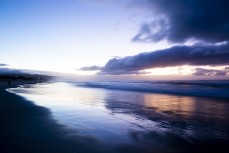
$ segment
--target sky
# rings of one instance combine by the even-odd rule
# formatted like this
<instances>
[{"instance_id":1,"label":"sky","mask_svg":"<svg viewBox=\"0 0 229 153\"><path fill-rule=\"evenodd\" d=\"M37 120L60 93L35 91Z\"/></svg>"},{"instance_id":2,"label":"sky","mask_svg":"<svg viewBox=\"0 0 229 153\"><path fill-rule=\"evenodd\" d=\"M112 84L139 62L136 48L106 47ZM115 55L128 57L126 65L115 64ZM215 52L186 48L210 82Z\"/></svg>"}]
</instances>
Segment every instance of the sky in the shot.
<instances>
[{"instance_id":1,"label":"sky","mask_svg":"<svg viewBox=\"0 0 229 153\"><path fill-rule=\"evenodd\" d=\"M167 75L176 76L204 76L212 78L217 77L228 79L229 73L229 2L226 0L122 0L0 0L0 71L6 70L10 68L73 73L77 74L108 75L116 76L125 75L132 76L136 75L141 76Z\"/></svg>"}]
</instances>

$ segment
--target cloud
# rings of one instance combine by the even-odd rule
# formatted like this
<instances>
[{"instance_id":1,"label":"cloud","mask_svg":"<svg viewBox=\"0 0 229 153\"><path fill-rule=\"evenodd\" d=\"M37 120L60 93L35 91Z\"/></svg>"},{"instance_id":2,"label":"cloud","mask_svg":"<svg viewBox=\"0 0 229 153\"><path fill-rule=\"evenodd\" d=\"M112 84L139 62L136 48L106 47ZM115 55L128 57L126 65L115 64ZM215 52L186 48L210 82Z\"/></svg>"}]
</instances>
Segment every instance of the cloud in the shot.
<instances>
[{"instance_id":1,"label":"cloud","mask_svg":"<svg viewBox=\"0 0 229 153\"><path fill-rule=\"evenodd\" d=\"M110 72L105 71L101 70L103 71L97 73L97 75L136 75L147 74L150 72L140 71L130 71L122 70L108 71Z\"/></svg>"},{"instance_id":2,"label":"cloud","mask_svg":"<svg viewBox=\"0 0 229 153\"><path fill-rule=\"evenodd\" d=\"M147 11L152 12L152 16L155 19L151 22L148 22L142 25L138 33L134 36L133 41L154 42L160 41L165 39L171 42L179 43L183 43L187 40L193 39L208 42L214 43L221 42L229 40L229 0L144 0L140 3L136 0L132 0L133 4L138 7L145 7L144 11L149 10ZM155 13L158 18L155 18Z\"/></svg>"},{"instance_id":3,"label":"cloud","mask_svg":"<svg viewBox=\"0 0 229 153\"><path fill-rule=\"evenodd\" d=\"M86 66L79 69L82 71L92 71L101 70L103 68L99 66L94 66L96 65L92 66Z\"/></svg>"},{"instance_id":4,"label":"cloud","mask_svg":"<svg viewBox=\"0 0 229 153\"><path fill-rule=\"evenodd\" d=\"M138 34L132 38L132 41L151 42L156 42L162 40L166 38L169 31L168 21L167 21L164 19L159 19L147 24L146 23L141 26Z\"/></svg>"},{"instance_id":5,"label":"cloud","mask_svg":"<svg viewBox=\"0 0 229 153\"><path fill-rule=\"evenodd\" d=\"M139 75L140 74L146 74L149 72L140 71L142 72L138 71L128 71L120 69L120 70L113 71L109 72L109 75L121 75L125 74L126 75L135 74ZM82 71L95 71L99 70L101 71L96 74L100 75L107 75L108 73L103 71L103 67L97 66L86 66L79 69ZM114 59L120 58L121 57L118 57Z\"/></svg>"},{"instance_id":6,"label":"cloud","mask_svg":"<svg viewBox=\"0 0 229 153\"><path fill-rule=\"evenodd\" d=\"M8 66L8 64L0 63L0 65L1 67L6 66Z\"/></svg>"},{"instance_id":7,"label":"cloud","mask_svg":"<svg viewBox=\"0 0 229 153\"><path fill-rule=\"evenodd\" d=\"M229 45L227 42L226 44L216 45L204 45L182 46L177 46L166 49L154 51L155 52L147 52L132 56L129 56L121 58L116 58L110 59L98 74L108 74L112 75L131 74L141 74L143 70L153 68L179 66L183 65L202 66L210 65L212 66L229 64Z\"/></svg>"},{"instance_id":8,"label":"cloud","mask_svg":"<svg viewBox=\"0 0 229 153\"><path fill-rule=\"evenodd\" d=\"M200 68L196 68L195 70L195 74L194 72L193 75L200 76L224 76L229 74L229 70L228 69L220 70L208 69Z\"/></svg>"}]
</instances>

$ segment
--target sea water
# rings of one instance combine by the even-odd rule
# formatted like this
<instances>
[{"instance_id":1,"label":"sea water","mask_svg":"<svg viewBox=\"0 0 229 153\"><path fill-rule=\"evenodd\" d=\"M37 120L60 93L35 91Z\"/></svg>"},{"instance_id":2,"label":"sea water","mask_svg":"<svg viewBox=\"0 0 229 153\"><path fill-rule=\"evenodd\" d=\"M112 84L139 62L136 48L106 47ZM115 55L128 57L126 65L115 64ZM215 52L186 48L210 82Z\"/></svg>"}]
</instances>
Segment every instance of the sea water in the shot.
<instances>
[{"instance_id":1,"label":"sea water","mask_svg":"<svg viewBox=\"0 0 229 153\"><path fill-rule=\"evenodd\" d=\"M49 108L52 114L52 118L66 129L68 135L75 135L79 134L88 137L92 137L99 142L101 146L116 150L115 152L126 150L133 151L143 150L147 152L157 151L161 152L165 151L187 151L194 147L199 147L203 149L212 145L219 145L219 148L227 147L229 139L229 81L223 81L159 81L155 82L149 81L134 81L130 82L124 81L117 81L103 82L99 81L97 82L55 82L21 86L17 88L8 89L9 91L24 97L37 105Z\"/></svg>"}]
</instances>

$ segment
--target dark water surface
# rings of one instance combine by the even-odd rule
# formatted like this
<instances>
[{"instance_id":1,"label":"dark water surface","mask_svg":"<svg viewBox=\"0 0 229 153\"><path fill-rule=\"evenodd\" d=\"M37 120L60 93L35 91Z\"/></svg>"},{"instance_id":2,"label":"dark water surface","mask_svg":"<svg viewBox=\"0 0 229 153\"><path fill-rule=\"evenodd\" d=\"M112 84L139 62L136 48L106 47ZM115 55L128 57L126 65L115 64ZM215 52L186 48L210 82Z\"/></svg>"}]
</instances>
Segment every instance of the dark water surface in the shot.
<instances>
[{"instance_id":1,"label":"dark water surface","mask_svg":"<svg viewBox=\"0 0 229 153\"><path fill-rule=\"evenodd\" d=\"M90 83L67 83L57 82L52 83L23 86L19 88L9 89L9 91L17 94L35 103L36 105L48 108L51 112L51 118L55 120L65 130L64 134L70 139L73 137L78 137L76 145L82 140L82 143L86 143L91 150L102 152L191 152L228 152L229 138L229 100L227 97L228 87L216 86L202 86L202 88L198 88L198 96L193 96L196 92L192 84L190 89L189 84L181 84L182 88L172 86L168 84L160 86L156 89L167 90L169 86L172 94L155 93L141 90L139 92L137 84L104 83L98 83L94 84ZM186 89L190 91L191 95L184 95ZM83 151L87 152L84 147L75 152ZM184 93L176 95L178 91ZM205 96L210 94L212 96ZM149 87L144 89L150 89Z\"/></svg>"}]
</instances>

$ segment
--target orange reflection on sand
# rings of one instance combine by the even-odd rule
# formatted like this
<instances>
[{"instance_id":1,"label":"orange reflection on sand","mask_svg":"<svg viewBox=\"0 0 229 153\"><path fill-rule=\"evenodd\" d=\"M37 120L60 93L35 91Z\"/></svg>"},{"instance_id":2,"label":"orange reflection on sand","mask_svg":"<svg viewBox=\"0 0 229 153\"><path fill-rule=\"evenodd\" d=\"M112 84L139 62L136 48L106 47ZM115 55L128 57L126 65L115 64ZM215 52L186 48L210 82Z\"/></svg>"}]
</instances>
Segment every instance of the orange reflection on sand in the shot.
<instances>
[{"instance_id":1,"label":"orange reflection on sand","mask_svg":"<svg viewBox=\"0 0 229 153\"><path fill-rule=\"evenodd\" d=\"M152 94L145 94L144 99L144 103L145 107L152 108L160 112L177 114L182 115L188 115L188 116L194 113L195 109L195 99L191 97L187 97L170 95Z\"/></svg>"}]
</instances>

